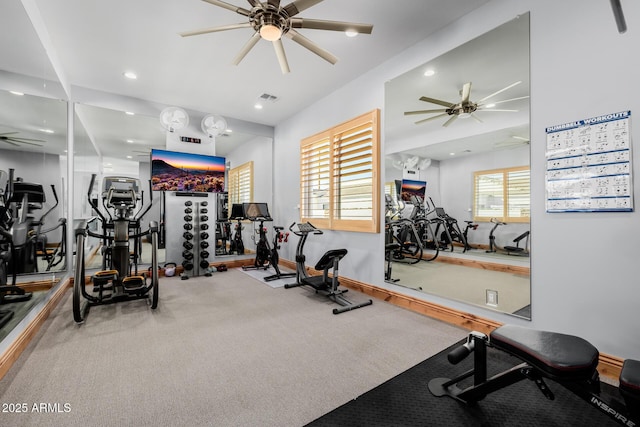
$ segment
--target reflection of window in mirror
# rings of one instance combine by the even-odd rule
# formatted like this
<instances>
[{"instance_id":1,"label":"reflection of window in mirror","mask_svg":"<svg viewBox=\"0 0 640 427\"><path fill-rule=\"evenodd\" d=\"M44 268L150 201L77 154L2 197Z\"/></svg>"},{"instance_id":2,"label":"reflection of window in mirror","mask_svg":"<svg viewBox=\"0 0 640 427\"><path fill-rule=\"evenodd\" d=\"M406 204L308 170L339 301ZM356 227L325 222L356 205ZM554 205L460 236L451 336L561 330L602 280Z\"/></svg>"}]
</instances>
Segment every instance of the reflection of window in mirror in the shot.
<instances>
[{"instance_id":1,"label":"reflection of window in mirror","mask_svg":"<svg viewBox=\"0 0 640 427\"><path fill-rule=\"evenodd\" d=\"M253 202L253 161L250 161L229 170L229 183L228 187L229 203L234 204Z\"/></svg>"},{"instance_id":2,"label":"reflection of window in mirror","mask_svg":"<svg viewBox=\"0 0 640 427\"><path fill-rule=\"evenodd\" d=\"M474 199L473 221L488 221L495 218L508 222L529 222L530 214L530 170L528 166L487 171L479 171L474 173Z\"/></svg>"}]
</instances>

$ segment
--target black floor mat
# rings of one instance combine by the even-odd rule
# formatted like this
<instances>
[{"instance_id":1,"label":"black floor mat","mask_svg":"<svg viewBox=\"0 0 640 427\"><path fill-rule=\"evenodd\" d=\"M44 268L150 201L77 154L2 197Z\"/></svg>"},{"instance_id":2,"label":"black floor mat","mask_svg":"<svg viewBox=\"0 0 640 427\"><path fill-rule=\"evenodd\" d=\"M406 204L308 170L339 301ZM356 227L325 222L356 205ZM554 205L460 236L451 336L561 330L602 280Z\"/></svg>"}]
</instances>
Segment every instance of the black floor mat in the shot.
<instances>
[{"instance_id":1,"label":"black floor mat","mask_svg":"<svg viewBox=\"0 0 640 427\"><path fill-rule=\"evenodd\" d=\"M430 379L440 377L452 378L473 367L473 357L469 357L457 365L451 365L445 357L457 344L428 359L377 387L310 423L310 427L331 426L386 426L544 426L590 426L599 427L620 425L554 381L545 380L555 395L555 401L547 400L532 381L525 380L490 394L475 406L468 406L449 397L435 397L429 391L427 385ZM505 353L488 348L488 374L491 376L521 362ZM602 395L604 399L619 398L617 388L602 383Z\"/></svg>"}]
</instances>

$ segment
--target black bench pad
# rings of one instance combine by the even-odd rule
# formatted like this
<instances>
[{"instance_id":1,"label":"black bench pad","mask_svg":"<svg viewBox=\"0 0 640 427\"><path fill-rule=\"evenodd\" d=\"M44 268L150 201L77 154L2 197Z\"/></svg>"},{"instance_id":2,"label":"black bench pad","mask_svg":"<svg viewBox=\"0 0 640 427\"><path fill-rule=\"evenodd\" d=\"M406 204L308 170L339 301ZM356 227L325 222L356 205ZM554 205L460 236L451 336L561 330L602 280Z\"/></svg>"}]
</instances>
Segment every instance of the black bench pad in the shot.
<instances>
[{"instance_id":1,"label":"black bench pad","mask_svg":"<svg viewBox=\"0 0 640 427\"><path fill-rule=\"evenodd\" d=\"M552 332L534 330L512 325L506 325L498 328L490 334L490 341L492 345L520 358L534 367L550 378L560 380L587 380L591 378L598 365L599 353L597 349L587 341L579 337Z\"/></svg>"},{"instance_id":2,"label":"black bench pad","mask_svg":"<svg viewBox=\"0 0 640 427\"><path fill-rule=\"evenodd\" d=\"M628 359L624 362L620 377L620 389L636 397L636 398L640 398L640 361Z\"/></svg>"}]
</instances>

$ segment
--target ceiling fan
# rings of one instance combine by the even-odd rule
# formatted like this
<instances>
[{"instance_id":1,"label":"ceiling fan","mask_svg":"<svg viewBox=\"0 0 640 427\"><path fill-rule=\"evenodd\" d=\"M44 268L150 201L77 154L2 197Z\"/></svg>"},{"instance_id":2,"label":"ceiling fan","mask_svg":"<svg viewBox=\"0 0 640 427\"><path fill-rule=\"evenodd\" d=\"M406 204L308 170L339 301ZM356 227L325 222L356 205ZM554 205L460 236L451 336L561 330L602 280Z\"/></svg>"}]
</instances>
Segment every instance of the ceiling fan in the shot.
<instances>
[{"instance_id":1,"label":"ceiling fan","mask_svg":"<svg viewBox=\"0 0 640 427\"><path fill-rule=\"evenodd\" d=\"M483 98L477 102L470 101L471 87L471 82L465 83L460 93L461 97L460 102L450 102L424 96L419 99L422 101L437 104L446 107L441 109L421 110L404 112L404 115L411 115L441 113L416 122L416 124L422 123L443 117L450 116L445 122L443 126L447 127L459 117L471 117L482 124L482 121L474 113L478 111L507 112L516 112L519 110L511 110L488 108L499 104L528 98L528 96L518 97L490 103L485 102L489 99L521 83L520 80Z\"/></svg>"},{"instance_id":2,"label":"ceiling fan","mask_svg":"<svg viewBox=\"0 0 640 427\"><path fill-rule=\"evenodd\" d=\"M18 134L18 132L7 132L0 134L0 141L12 145L17 146L21 146L18 144L25 144L37 146L41 146L43 145L35 142L40 142L44 143L46 141L38 139L24 138L16 136L12 136Z\"/></svg>"},{"instance_id":3,"label":"ceiling fan","mask_svg":"<svg viewBox=\"0 0 640 427\"><path fill-rule=\"evenodd\" d=\"M296 16L301 12L321 2L323 0L295 0L284 7L280 5L280 0L270 0L263 2L256 0L247 0L252 9L242 8L220 0L202 0L208 3L235 12L248 18L248 22L246 22L179 33L183 37L191 36L242 28L252 28L256 31L234 59L233 64L238 65L247 54L257 43L261 38L272 42L283 74L290 71L281 38L284 36L299 44L332 64L336 63L338 59L329 52L323 49L297 31L298 28L338 31L351 31L368 34L372 33L373 25L354 23L301 18Z\"/></svg>"}]
</instances>

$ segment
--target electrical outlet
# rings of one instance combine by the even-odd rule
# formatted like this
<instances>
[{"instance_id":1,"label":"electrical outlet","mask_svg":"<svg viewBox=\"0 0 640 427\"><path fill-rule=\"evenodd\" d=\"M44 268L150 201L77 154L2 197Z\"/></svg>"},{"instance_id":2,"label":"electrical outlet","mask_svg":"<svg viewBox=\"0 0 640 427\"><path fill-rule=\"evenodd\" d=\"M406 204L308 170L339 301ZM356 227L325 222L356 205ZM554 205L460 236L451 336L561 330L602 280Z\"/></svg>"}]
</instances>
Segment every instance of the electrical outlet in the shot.
<instances>
[{"instance_id":1,"label":"electrical outlet","mask_svg":"<svg viewBox=\"0 0 640 427\"><path fill-rule=\"evenodd\" d=\"M498 291L494 290L487 289L486 292L486 305L494 307L498 307Z\"/></svg>"}]
</instances>

